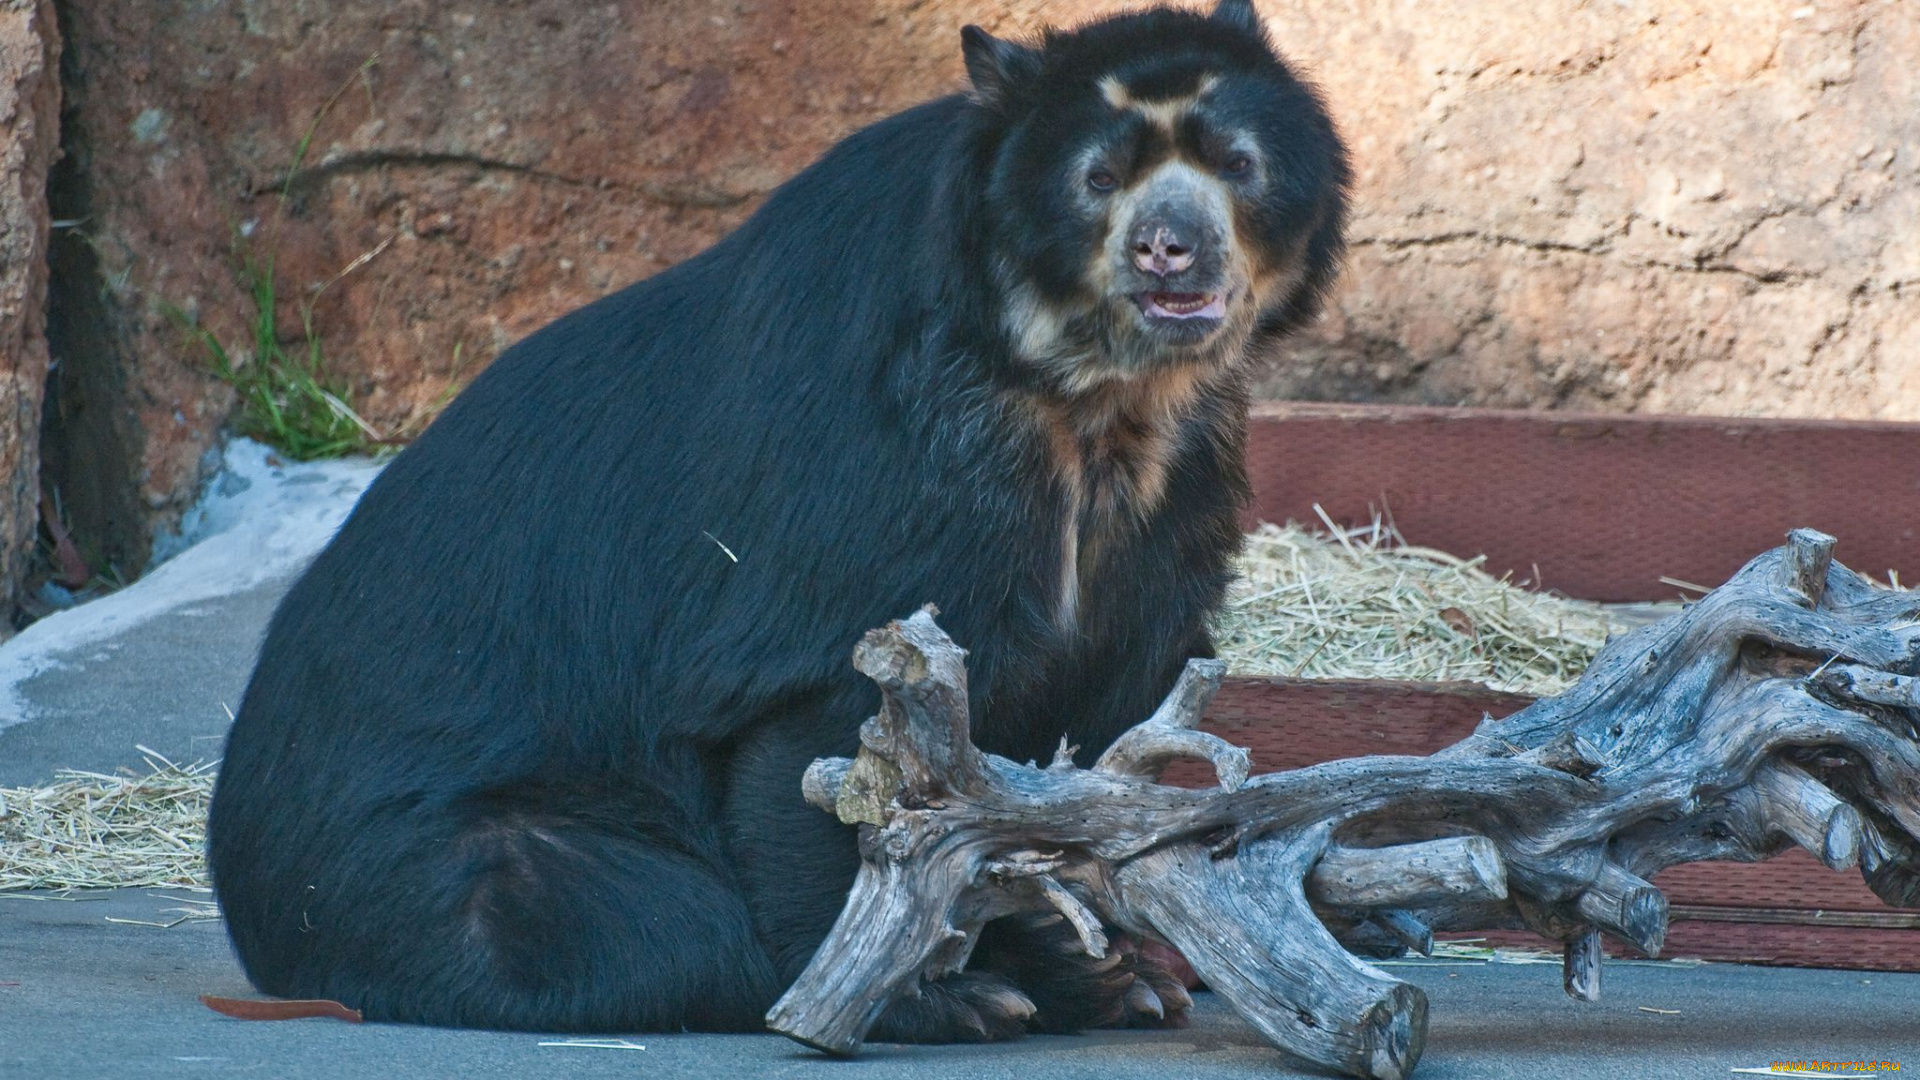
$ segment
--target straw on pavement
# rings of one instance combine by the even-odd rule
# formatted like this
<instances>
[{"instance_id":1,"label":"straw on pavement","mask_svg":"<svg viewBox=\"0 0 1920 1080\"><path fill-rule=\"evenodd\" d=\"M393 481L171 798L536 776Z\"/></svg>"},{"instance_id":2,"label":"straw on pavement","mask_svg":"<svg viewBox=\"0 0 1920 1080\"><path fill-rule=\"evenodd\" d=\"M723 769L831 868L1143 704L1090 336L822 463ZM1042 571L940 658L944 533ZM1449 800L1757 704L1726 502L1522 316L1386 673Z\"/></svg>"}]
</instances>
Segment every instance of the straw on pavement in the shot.
<instances>
[{"instance_id":1,"label":"straw on pavement","mask_svg":"<svg viewBox=\"0 0 1920 1080\"><path fill-rule=\"evenodd\" d=\"M144 748L150 770L146 775L109 775L63 769L48 786L0 789L0 890L206 885L204 851L206 814L215 772L214 764L178 765Z\"/></svg>"}]
</instances>

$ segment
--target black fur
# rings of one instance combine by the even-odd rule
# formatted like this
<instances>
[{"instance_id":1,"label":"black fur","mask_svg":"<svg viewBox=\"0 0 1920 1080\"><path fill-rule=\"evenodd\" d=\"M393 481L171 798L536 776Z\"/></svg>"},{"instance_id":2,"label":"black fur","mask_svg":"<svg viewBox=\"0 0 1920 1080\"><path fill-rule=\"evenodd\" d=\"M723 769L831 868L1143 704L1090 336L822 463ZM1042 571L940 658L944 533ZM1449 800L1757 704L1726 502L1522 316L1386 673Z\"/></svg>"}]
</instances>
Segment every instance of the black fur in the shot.
<instances>
[{"instance_id":1,"label":"black fur","mask_svg":"<svg viewBox=\"0 0 1920 1080\"><path fill-rule=\"evenodd\" d=\"M1093 234L1058 182L1066 157L1104 122L1094 79L1118 71L1141 85L1226 71L1219 101L1285 168L1239 210L1268 253L1305 251L1305 276L1261 313L1262 333L1298 324L1332 276L1344 206L1345 161L1322 108L1249 26L1156 10L1053 36L986 74L993 92L933 101L856 133L775 193L738 232L694 259L562 318L504 353L378 481L276 612L230 738L209 824L211 867L233 941L250 978L268 994L339 999L379 1020L546 1030L754 1029L833 923L856 865L853 834L800 799L800 773L815 757L849 753L878 696L847 662L860 634L931 600L968 657L978 743L1019 760L1048 755L1063 736L1091 753L1150 711L1188 657L1210 652L1204 621L1223 597L1244 497L1245 342L1173 412L1165 494L1114 523L1079 568L1081 602L1070 626L1060 625L1063 495L1058 449L1031 406L1076 407L1016 355L1003 321L1006 272L1068 294ZM1004 977L981 971L890 1017L881 1033L900 1038L998 1037L1010 1032L967 1004Z\"/></svg>"}]
</instances>

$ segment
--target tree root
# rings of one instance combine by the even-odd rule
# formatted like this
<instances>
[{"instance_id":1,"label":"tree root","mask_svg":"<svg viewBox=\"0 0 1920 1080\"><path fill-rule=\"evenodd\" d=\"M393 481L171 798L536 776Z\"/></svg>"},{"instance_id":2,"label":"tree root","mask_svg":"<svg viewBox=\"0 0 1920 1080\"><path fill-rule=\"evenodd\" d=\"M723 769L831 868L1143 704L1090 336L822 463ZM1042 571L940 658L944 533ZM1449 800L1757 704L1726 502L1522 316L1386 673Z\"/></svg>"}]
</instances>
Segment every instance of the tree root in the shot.
<instances>
[{"instance_id":1,"label":"tree root","mask_svg":"<svg viewBox=\"0 0 1920 1080\"><path fill-rule=\"evenodd\" d=\"M883 709L863 727L860 757L816 761L803 781L808 800L862 826L863 866L843 914L805 972L767 1016L771 1028L833 1054L851 1054L890 1000L964 964L988 920L1020 911L1058 911L1074 925L1088 954L1104 954L1106 925L1170 944L1269 1041L1300 1058L1350 1075L1387 1080L1408 1076L1423 1051L1427 1006L1424 994L1354 955L1348 947L1430 949L1433 930L1525 927L1565 943L1566 992L1587 1001L1599 996L1603 933L1656 956L1667 932L1667 900L1647 879L1668 865L1706 859L1759 861L1795 844L1837 869L1858 866L1874 892L1895 906L1920 905L1920 595L1878 587L1831 560L1833 538L1797 529L1785 547L1763 554L1683 613L1610 642L1578 684L1427 758L1388 756L1344 760L1250 779L1246 752L1196 728L1224 667L1195 659L1155 715L1122 735L1091 769L1077 769L1065 751L1044 768L983 754L969 741L964 654L924 611L866 635L854 663L881 686ZM1211 761L1219 787L1198 792L1154 784L1157 769L1179 756Z\"/></svg>"}]
</instances>

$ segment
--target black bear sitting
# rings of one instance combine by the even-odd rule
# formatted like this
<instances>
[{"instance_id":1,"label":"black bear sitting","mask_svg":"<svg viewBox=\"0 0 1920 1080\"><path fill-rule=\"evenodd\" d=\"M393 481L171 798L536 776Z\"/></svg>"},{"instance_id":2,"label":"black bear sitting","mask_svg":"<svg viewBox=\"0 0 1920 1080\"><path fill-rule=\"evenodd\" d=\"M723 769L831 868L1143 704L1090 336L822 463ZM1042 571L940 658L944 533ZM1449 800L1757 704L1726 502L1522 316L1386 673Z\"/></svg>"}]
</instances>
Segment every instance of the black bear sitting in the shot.
<instances>
[{"instance_id":1,"label":"black bear sitting","mask_svg":"<svg viewBox=\"0 0 1920 1080\"><path fill-rule=\"evenodd\" d=\"M738 232L694 259L562 318L503 354L377 482L276 612L229 741L209 824L212 873L240 961L265 993L344 1000L373 1019L542 1030L755 1029L834 922L856 868L855 835L802 801L799 777L816 756L849 754L878 697L847 661L860 634L931 600L969 656L977 741L1018 760L1049 755L1063 736L1091 752L1149 713L1188 657L1203 654L1237 547L1248 374L1259 345L1309 318L1336 269L1345 215L1346 156L1320 100L1272 51L1247 0L1223 0L1212 15L1161 9L1114 17L1022 46L968 27L962 44L974 91L916 107L854 135L778 190ZM1035 1023L1058 1029L1109 1019L1127 982L1003 939L882 1021L875 1038L964 1039L1011 1035L1037 1000Z\"/></svg>"}]
</instances>

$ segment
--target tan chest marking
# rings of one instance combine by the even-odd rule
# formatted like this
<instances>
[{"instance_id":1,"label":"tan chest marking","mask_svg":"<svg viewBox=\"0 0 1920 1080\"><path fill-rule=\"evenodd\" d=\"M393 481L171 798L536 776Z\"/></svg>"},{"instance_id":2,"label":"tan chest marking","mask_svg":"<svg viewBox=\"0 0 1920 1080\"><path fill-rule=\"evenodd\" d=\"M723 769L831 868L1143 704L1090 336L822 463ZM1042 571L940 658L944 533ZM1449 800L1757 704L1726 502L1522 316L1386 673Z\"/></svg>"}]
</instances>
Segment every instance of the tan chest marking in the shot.
<instances>
[{"instance_id":1,"label":"tan chest marking","mask_svg":"<svg viewBox=\"0 0 1920 1080\"><path fill-rule=\"evenodd\" d=\"M1059 520L1056 526L1061 546L1060 577L1056 587L1054 621L1056 628L1065 631L1078 624L1080 524L1086 501L1086 471L1073 428L1055 408L1046 404L1035 404L1035 410L1046 438L1049 463L1063 494Z\"/></svg>"},{"instance_id":2,"label":"tan chest marking","mask_svg":"<svg viewBox=\"0 0 1920 1080\"><path fill-rule=\"evenodd\" d=\"M1032 407L1044 433L1053 473L1063 493L1060 515L1061 573L1055 604L1055 623L1062 631L1077 626L1084 581L1099 564L1104 549L1140 525L1159 508L1165 496L1179 426L1200 387L1201 373L1197 367L1148 374L1103 385L1066 401L1034 401Z\"/></svg>"}]
</instances>

